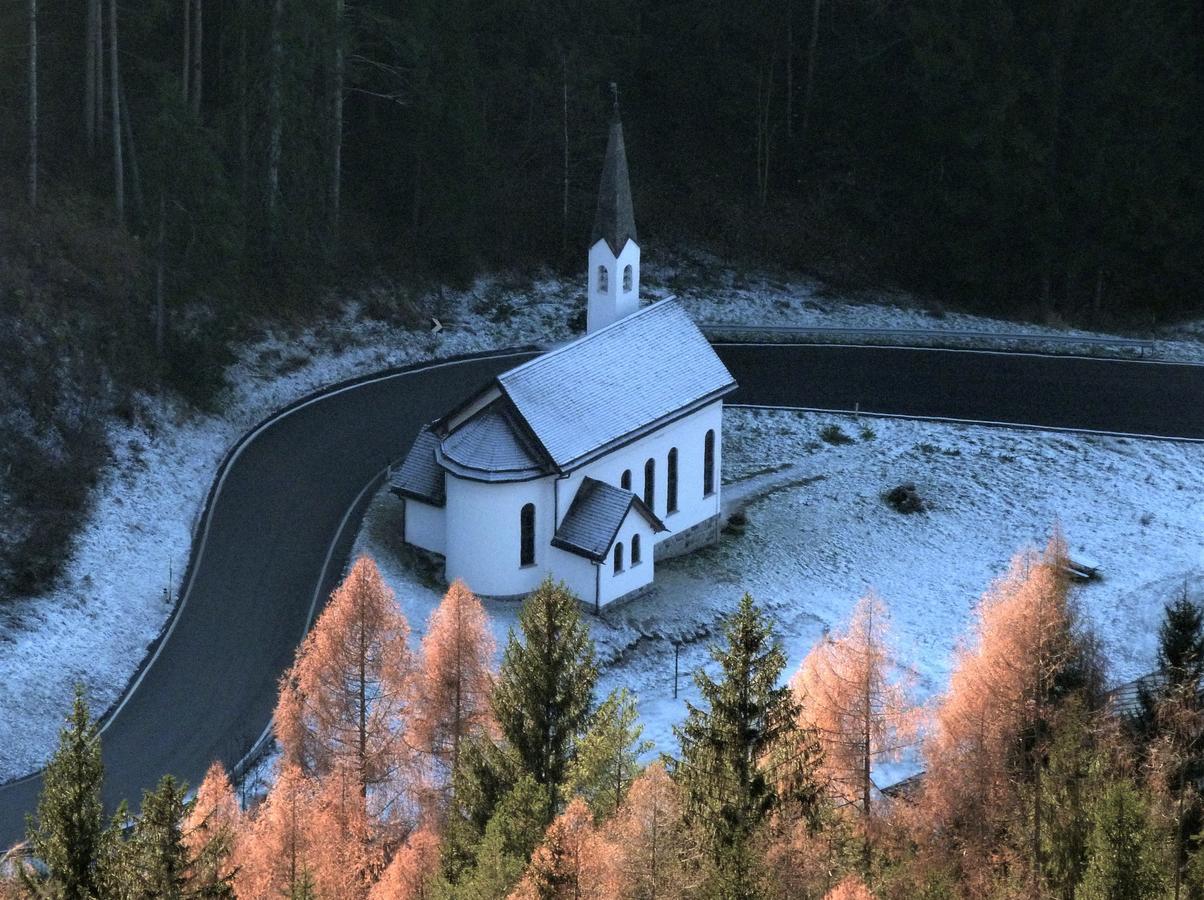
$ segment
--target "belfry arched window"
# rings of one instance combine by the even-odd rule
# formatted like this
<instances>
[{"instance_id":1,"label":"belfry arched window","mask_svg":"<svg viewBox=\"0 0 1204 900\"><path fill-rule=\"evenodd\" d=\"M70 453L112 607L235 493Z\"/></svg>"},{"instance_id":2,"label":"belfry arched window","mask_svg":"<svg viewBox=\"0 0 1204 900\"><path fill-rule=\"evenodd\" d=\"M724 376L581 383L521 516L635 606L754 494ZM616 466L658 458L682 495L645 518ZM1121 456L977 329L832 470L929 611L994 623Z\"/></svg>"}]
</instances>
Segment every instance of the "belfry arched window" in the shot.
<instances>
[{"instance_id":1,"label":"belfry arched window","mask_svg":"<svg viewBox=\"0 0 1204 900\"><path fill-rule=\"evenodd\" d=\"M604 294L608 289L608 271L605 265L599 265L597 273L597 291Z\"/></svg>"},{"instance_id":2,"label":"belfry arched window","mask_svg":"<svg viewBox=\"0 0 1204 900\"><path fill-rule=\"evenodd\" d=\"M528 503L522 507L520 515L520 566L529 566L535 564L535 504Z\"/></svg>"},{"instance_id":3,"label":"belfry arched window","mask_svg":"<svg viewBox=\"0 0 1204 900\"><path fill-rule=\"evenodd\" d=\"M624 292L631 292L633 285L633 268L631 264L625 265L623 276L623 288Z\"/></svg>"}]
</instances>

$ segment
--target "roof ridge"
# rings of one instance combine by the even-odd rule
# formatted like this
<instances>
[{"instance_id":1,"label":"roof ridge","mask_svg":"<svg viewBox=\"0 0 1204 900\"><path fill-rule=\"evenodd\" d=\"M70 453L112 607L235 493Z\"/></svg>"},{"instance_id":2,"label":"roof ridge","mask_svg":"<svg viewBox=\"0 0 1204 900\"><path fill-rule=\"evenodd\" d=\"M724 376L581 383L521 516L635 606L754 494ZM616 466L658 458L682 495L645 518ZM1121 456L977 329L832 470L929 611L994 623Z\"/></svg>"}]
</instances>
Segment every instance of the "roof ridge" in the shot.
<instances>
[{"instance_id":1,"label":"roof ridge","mask_svg":"<svg viewBox=\"0 0 1204 900\"><path fill-rule=\"evenodd\" d=\"M502 379L535 366L536 364L559 355L615 328L620 325L647 314L668 304L675 304L684 310L677 295L669 295L599 329L582 335L560 346L547 351L496 376L496 382L505 394L505 386Z\"/></svg>"}]
</instances>

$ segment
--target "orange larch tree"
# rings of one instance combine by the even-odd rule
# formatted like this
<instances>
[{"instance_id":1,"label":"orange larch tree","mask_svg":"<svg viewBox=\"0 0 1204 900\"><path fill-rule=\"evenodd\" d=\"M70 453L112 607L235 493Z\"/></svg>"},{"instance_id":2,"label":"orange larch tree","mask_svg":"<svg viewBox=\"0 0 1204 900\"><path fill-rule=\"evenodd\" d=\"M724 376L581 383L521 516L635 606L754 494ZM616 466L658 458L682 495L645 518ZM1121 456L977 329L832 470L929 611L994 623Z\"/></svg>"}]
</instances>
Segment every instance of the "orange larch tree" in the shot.
<instances>
[{"instance_id":1,"label":"orange larch tree","mask_svg":"<svg viewBox=\"0 0 1204 900\"><path fill-rule=\"evenodd\" d=\"M293 666L283 675L273 723L285 764L297 766L304 774L319 778L337 770L354 775L362 796L369 799L373 815L385 820L397 818L402 813L404 792L412 781L413 754L407 742L412 691L412 659L407 647L408 625L372 559L361 557L333 594L325 610L299 648Z\"/></svg>"},{"instance_id":2,"label":"orange larch tree","mask_svg":"<svg viewBox=\"0 0 1204 900\"><path fill-rule=\"evenodd\" d=\"M369 900L430 900L433 896L431 882L439 870L441 845L438 835L428 828L422 828L410 835L405 844L397 850L389 864L369 895Z\"/></svg>"},{"instance_id":3,"label":"orange larch tree","mask_svg":"<svg viewBox=\"0 0 1204 900\"><path fill-rule=\"evenodd\" d=\"M847 876L825 895L824 900L874 900L874 896L861 879L854 876Z\"/></svg>"},{"instance_id":4,"label":"orange larch tree","mask_svg":"<svg viewBox=\"0 0 1204 900\"><path fill-rule=\"evenodd\" d=\"M888 644L889 622L885 604L871 591L857 603L847 631L826 637L807 655L791 683L800 707L800 725L815 734L823 751L819 770L837 803L858 809L865 837L864 850L868 862L873 815L871 774L874 763L894 759L915 741L918 719L917 710L910 700L910 682L894 674L898 667Z\"/></svg>"},{"instance_id":5,"label":"orange larch tree","mask_svg":"<svg viewBox=\"0 0 1204 900\"><path fill-rule=\"evenodd\" d=\"M339 768L319 779L303 828L309 869L315 894L324 900L364 900L383 866L381 842L373 839L373 823L369 818L365 798L361 792L357 772Z\"/></svg>"},{"instance_id":6,"label":"orange larch tree","mask_svg":"<svg viewBox=\"0 0 1204 900\"><path fill-rule=\"evenodd\" d=\"M411 727L413 744L432 757L436 765L436 779L445 791L450 785L451 775L458 763L461 746L465 739L488 732L493 724L490 702L493 680L491 664L496 647L485 610L479 600L459 579L452 583L439 606L431 615L422 645L421 658L415 683L417 697Z\"/></svg>"},{"instance_id":7,"label":"orange larch tree","mask_svg":"<svg viewBox=\"0 0 1204 900\"><path fill-rule=\"evenodd\" d=\"M213 762L207 771L199 787L183 826L183 839L193 864L188 879L192 889L202 895L219 896L219 888L232 882L234 871L233 859L235 841L242 825L241 811L225 769L220 762Z\"/></svg>"},{"instance_id":8,"label":"orange larch tree","mask_svg":"<svg viewBox=\"0 0 1204 900\"><path fill-rule=\"evenodd\" d=\"M935 711L932 732L923 749L927 766L918 819L936 842L948 848L958 860L964 877L973 877L975 868L983 877L1006 849L1003 836L1013 822L1028 832L1028 846L1012 854L1027 861L1034 891L1041 882L1043 812L1042 773L1064 678L1076 654L1066 575L1066 547L1057 531L1044 552L1026 551L1015 557L1007 574L993 584L980 602L970 640L959 650L946 694Z\"/></svg>"},{"instance_id":9,"label":"orange larch tree","mask_svg":"<svg viewBox=\"0 0 1204 900\"><path fill-rule=\"evenodd\" d=\"M312 872L309 858L305 822L314 804L315 785L296 766L285 763L268 795L251 816L245 816L241 833L235 843L234 864L236 893L238 897L297 896L302 886L308 885L312 891Z\"/></svg>"},{"instance_id":10,"label":"orange larch tree","mask_svg":"<svg viewBox=\"0 0 1204 900\"><path fill-rule=\"evenodd\" d=\"M683 822L679 790L661 762L654 762L635 778L615 816L604 827L615 853L614 861L618 871L617 896L642 899L672 900L685 896L691 882L686 873L686 864L693 851Z\"/></svg>"},{"instance_id":11,"label":"orange larch tree","mask_svg":"<svg viewBox=\"0 0 1204 900\"><path fill-rule=\"evenodd\" d=\"M543 842L534 852L524 876L510 896L510 900L608 900L624 895L619 890L620 872L616 864L619 851L594 825L593 813L582 798L576 796L549 827Z\"/></svg>"}]
</instances>

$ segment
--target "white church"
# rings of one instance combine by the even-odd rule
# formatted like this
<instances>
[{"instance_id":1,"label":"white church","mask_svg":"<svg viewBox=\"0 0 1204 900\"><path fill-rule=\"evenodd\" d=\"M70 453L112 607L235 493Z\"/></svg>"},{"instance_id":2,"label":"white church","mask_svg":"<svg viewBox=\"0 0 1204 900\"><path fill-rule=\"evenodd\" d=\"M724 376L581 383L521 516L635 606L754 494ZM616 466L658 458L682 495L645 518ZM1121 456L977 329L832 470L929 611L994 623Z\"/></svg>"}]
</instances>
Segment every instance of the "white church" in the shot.
<instances>
[{"instance_id":1,"label":"white church","mask_svg":"<svg viewBox=\"0 0 1204 900\"><path fill-rule=\"evenodd\" d=\"M647 589L653 582L655 561L714 542L719 532L722 398L737 387L733 378L684 309L672 298L641 307L639 293L640 262L622 130L616 110L610 129L589 256L587 334L500 375L448 414L424 427L390 478L391 490L402 498L404 541L444 557L446 579L462 579L476 594L494 597L520 597L534 590L547 575L565 582L578 597L596 608Z\"/></svg>"}]
</instances>

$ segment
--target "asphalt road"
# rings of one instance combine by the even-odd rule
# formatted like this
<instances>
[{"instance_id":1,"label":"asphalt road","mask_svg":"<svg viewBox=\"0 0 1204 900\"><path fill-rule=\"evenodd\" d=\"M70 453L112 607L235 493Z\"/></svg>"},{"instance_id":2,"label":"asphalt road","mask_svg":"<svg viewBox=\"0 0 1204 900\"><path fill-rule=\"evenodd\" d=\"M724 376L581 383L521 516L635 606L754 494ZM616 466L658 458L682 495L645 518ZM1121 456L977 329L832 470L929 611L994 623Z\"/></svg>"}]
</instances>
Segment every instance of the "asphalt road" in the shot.
<instances>
[{"instance_id":1,"label":"asphalt road","mask_svg":"<svg viewBox=\"0 0 1204 900\"><path fill-rule=\"evenodd\" d=\"M278 679L315 612L341 574L376 476L402 453L419 428L492 377L530 354L514 354L439 364L369 380L300 405L270 421L242 443L216 484L185 583L184 597L166 637L104 726L105 801L111 807L124 797L134 801L168 771L195 785L214 758L231 767L254 745L269 721ZM717 348L741 386L729 402L869 412L1204 439L1204 367L1032 355L862 347L728 344ZM34 809L41 782L36 776L0 786L0 848L22 838L25 813Z\"/></svg>"}]
</instances>

